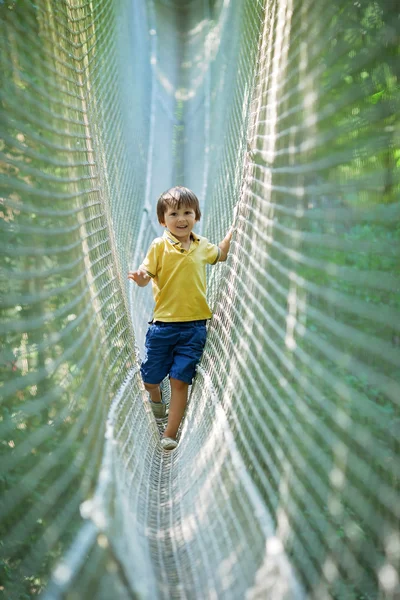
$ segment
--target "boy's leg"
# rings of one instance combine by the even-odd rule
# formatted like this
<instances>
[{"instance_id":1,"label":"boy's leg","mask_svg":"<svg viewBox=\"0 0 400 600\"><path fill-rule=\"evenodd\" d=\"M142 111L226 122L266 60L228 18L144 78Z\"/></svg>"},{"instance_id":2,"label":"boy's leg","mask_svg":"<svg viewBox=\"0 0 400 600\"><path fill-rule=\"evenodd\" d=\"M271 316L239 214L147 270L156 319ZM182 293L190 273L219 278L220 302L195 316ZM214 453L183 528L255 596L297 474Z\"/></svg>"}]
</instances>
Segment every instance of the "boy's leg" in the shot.
<instances>
[{"instance_id":1,"label":"boy's leg","mask_svg":"<svg viewBox=\"0 0 400 600\"><path fill-rule=\"evenodd\" d=\"M144 382L145 389L149 392L151 402L151 406L155 419L165 419L167 412L167 408L166 404L162 403L161 393L160 388L160 384L149 384Z\"/></svg>"},{"instance_id":2,"label":"boy's leg","mask_svg":"<svg viewBox=\"0 0 400 600\"><path fill-rule=\"evenodd\" d=\"M161 401L161 394L160 385L158 384L149 384L144 382L144 386L145 388L149 393L151 401L155 403L160 403Z\"/></svg>"},{"instance_id":3,"label":"boy's leg","mask_svg":"<svg viewBox=\"0 0 400 600\"><path fill-rule=\"evenodd\" d=\"M174 349L172 366L170 370L170 378L171 392L170 407L167 427L164 433L164 437L175 439L186 408L188 393L188 388L194 377L197 365L201 357L206 339L206 321L199 321L194 323L181 324L179 341Z\"/></svg>"},{"instance_id":4,"label":"boy's leg","mask_svg":"<svg viewBox=\"0 0 400 600\"><path fill-rule=\"evenodd\" d=\"M151 402L151 408L156 419L164 419L166 415L166 404L161 403L161 396L160 383L150 383L153 382L161 382L168 373L172 362L172 356L171 345L172 349L176 339L170 339L170 336L164 328L154 323L149 328L146 335L145 346L146 353L140 369L145 389L149 393Z\"/></svg>"},{"instance_id":5,"label":"boy's leg","mask_svg":"<svg viewBox=\"0 0 400 600\"><path fill-rule=\"evenodd\" d=\"M164 433L164 437L168 437L175 439L186 407L187 401L189 384L171 377L170 379L171 395L167 427Z\"/></svg>"}]
</instances>

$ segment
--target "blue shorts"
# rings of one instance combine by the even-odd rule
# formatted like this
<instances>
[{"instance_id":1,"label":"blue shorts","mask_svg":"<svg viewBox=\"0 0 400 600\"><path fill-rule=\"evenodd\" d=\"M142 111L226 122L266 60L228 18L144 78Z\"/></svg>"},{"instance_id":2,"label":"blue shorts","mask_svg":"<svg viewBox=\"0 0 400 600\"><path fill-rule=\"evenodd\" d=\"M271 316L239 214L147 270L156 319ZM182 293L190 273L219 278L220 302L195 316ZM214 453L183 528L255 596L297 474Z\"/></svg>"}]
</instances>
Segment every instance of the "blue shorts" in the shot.
<instances>
[{"instance_id":1,"label":"blue shorts","mask_svg":"<svg viewBox=\"0 0 400 600\"><path fill-rule=\"evenodd\" d=\"M206 339L206 320L184 322L156 322L150 325L146 335L145 346L145 357L141 366L141 373L143 381L150 384L159 384L167 375L190 385L195 374L196 367L202 355Z\"/></svg>"}]
</instances>

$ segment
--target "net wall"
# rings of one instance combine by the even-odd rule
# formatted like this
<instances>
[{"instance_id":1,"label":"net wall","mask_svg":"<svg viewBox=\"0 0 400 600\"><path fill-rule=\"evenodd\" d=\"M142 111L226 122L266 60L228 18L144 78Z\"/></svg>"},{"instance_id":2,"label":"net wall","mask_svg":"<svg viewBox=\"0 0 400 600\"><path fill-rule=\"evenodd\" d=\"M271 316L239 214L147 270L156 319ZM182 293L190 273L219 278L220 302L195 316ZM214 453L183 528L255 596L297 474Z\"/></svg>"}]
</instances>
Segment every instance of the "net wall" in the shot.
<instances>
[{"instance_id":1,"label":"net wall","mask_svg":"<svg viewBox=\"0 0 400 600\"><path fill-rule=\"evenodd\" d=\"M398 598L399 536L399 323L398 78L399 14L391 2L330 3L249 1L79 3L70 1L0 4L2 33L1 147L4 208L1 216L4 274L2 372L2 492L3 588L10 599L36 595L45 585L51 565L62 556L48 588L47 597L281 598L390 599ZM201 232L216 243L224 236L237 206L232 247L228 262L210 269L209 294L215 313L176 452L163 453L157 441L159 434L140 389L137 366L152 300L148 291L127 286L126 271L140 262L151 240L162 231L155 221L155 201L161 190L180 182L198 192L203 211Z\"/></svg>"},{"instance_id":2,"label":"net wall","mask_svg":"<svg viewBox=\"0 0 400 600\"><path fill-rule=\"evenodd\" d=\"M146 86L135 95L132 90L139 80L145 81L146 60L129 65L118 44L131 56L127 39L133 39L132 29L143 26L143 7L125 3L118 11L112 2L26 2L1 3L1 166L2 324L1 373L2 385L1 436L1 486L2 590L7 598L35 597L46 581L50 566L70 544L82 523L78 506L93 492L103 451L105 421L109 405L133 361L133 335L122 290L126 283L119 265L126 260L126 251L137 232L141 207L138 201L129 211L129 226L121 229L110 206L110 197L127 204L130 197L140 197L144 186L143 165L146 161L148 121ZM132 151L134 136L141 138L142 153ZM147 37L142 36L142 56L146 56ZM127 104L125 95L135 99Z\"/></svg>"},{"instance_id":3,"label":"net wall","mask_svg":"<svg viewBox=\"0 0 400 600\"><path fill-rule=\"evenodd\" d=\"M233 253L222 276L214 273L217 290L215 313L203 366L219 395L242 458L274 518L277 533L300 576L307 593L316 598L398 597L398 418L399 384L398 174L396 163L398 92L397 66L399 22L390 3L333 4L267 2L258 72L253 102ZM207 232L226 216L226 166L236 160L237 148L226 144L219 177L212 178L214 199L207 213ZM196 396L206 393L200 383Z\"/></svg>"}]
</instances>

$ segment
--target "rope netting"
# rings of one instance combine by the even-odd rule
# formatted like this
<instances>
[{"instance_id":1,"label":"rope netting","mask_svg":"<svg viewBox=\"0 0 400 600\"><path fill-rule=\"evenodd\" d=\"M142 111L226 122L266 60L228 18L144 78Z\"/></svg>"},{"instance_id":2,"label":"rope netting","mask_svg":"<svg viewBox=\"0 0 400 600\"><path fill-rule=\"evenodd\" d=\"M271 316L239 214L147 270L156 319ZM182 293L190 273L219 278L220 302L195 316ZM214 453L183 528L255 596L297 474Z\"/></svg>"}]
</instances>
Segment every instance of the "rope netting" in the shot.
<instances>
[{"instance_id":1,"label":"rope netting","mask_svg":"<svg viewBox=\"0 0 400 600\"><path fill-rule=\"evenodd\" d=\"M393 1L227 0L91 0L0 1L2 83L0 101L2 296L1 392L1 591L7 599L31 598L45 590L46 598L304 598L350 600L399 598L400 310L399 229L399 12ZM199 195L203 216L197 231L216 243L225 235L235 209L235 227L229 260L209 270L209 297L214 313L176 451L165 453L138 372L144 336L152 308L151 293L127 283L127 270L140 264L151 240L162 232L154 216L158 193L175 184L185 184Z\"/></svg>"}]
</instances>

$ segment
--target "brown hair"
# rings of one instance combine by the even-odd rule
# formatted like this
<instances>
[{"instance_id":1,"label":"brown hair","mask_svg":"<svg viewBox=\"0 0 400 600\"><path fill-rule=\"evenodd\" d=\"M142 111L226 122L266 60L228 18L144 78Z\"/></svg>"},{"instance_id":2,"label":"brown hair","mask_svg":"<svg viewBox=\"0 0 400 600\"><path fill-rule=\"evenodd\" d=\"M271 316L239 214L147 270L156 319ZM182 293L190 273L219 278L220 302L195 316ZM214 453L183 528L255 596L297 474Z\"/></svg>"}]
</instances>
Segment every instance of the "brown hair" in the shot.
<instances>
[{"instance_id":1,"label":"brown hair","mask_svg":"<svg viewBox=\"0 0 400 600\"><path fill-rule=\"evenodd\" d=\"M164 219L164 215L168 208L174 208L178 209L182 207L187 207L193 209L195 212L196 221L199 221L201 217L201 213L197 196L188 188L181 186L176 186L164 192L160 196L157 203L157 215L159 223L163 225Z\"/></svg>"}]
</instances>

